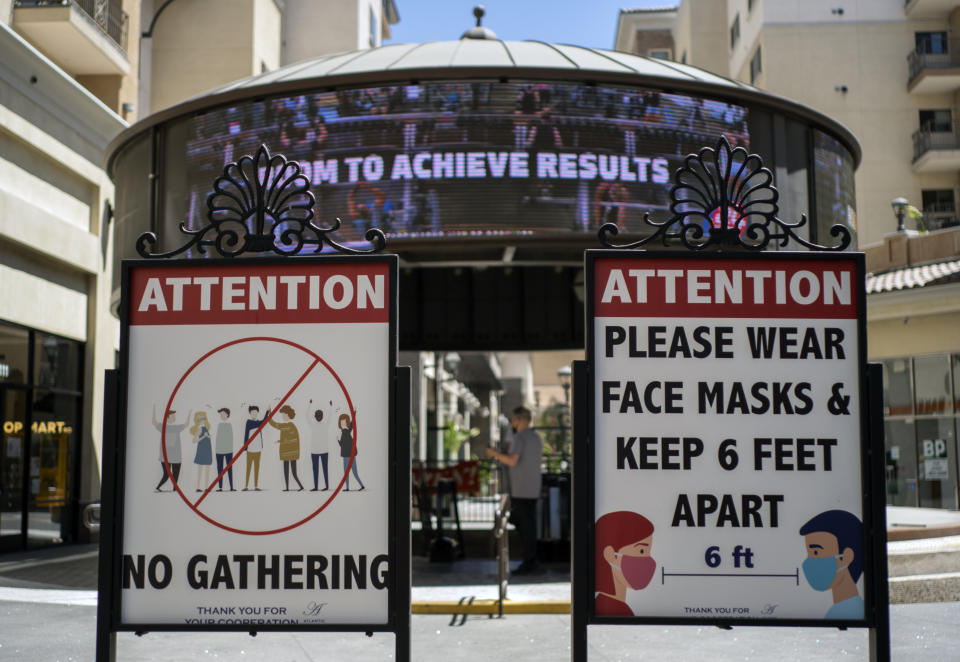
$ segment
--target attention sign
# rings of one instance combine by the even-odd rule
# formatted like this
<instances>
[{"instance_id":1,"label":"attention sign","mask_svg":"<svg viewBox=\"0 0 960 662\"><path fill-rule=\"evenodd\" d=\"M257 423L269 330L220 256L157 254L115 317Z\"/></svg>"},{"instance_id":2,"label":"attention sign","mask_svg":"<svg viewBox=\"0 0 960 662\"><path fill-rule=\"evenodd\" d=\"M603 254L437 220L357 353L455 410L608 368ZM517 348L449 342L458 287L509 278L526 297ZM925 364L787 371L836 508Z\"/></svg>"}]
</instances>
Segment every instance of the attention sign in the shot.
<instances>
[{"instance_id":1,"label":"attention sign","mask_svg":"<svg viewBox=\"0 0 960 662\"><path fill-rule=\"evenodd\" d=\"M593 523L593 620L603 622L624 618L642 620L778 620L864 622L865 557L862 368L864 364L862 255L754 254L726 255L588 252L588 356L592 365Z\"/></svg>"},{"instance_id":2,"label":"attention sign","mask_svg":"<svg viewBox=\"0 0 960 662\"><path fill-rule=\"evenodd\" d=\"M389 526L391 507L390 446L391 376L395 358L395 258L327 258L318 260L145 263L125 264L123 299L126 387L123 432L120 623L188 628L264 629L388 623L391 562Z\"/></svg>"}]
</instances>

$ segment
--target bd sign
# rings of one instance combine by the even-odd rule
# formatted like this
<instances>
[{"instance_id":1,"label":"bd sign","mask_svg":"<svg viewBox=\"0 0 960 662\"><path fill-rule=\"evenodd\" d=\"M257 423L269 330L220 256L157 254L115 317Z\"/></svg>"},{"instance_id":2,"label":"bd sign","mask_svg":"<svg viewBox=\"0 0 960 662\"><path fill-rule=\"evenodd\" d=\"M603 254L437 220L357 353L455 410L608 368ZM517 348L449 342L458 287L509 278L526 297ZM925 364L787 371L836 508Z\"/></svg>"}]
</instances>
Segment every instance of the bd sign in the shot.
<instances>
[{"instance_id":1,"label":"bd sign","mask_svg":"<svg viewBox=\"0 0 960 662\"><path fill-rule=\"evenodd\" d=\"M587 256L592 464L592 622L719 620L865 623L865 571L870 569L864 530L864 402L861 397L865 363L862 255L758 254L719 255L590 251Z\"/></svg>"},{"instance_id":2,"label":"bd sign","mask_svg":"<svg viewBox=\"0 0 960 662\"><path fill-rule=\"evenodd\" d=\"M119 623L126 627L181 629L318 629L360 625L374 629L390 629L393 563L399 552L394 517L396 449L392 443L395 349L395 256L367 258L125 263L121 311L123 359L120 458L122 513L118 529Z\"/></svg>"}]
</instances>

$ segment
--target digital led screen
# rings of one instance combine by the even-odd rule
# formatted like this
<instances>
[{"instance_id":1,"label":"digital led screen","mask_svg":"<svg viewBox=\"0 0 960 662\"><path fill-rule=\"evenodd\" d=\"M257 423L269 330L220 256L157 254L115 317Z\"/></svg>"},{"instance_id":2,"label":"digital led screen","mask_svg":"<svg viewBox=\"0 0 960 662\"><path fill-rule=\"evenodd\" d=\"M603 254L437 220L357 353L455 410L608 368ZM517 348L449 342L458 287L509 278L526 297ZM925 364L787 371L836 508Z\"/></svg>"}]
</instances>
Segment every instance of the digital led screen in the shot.
<instances>
[{"instance_id":1,"label":"digital led screen","mask_svg":"<svg viewBox=\"0 0 960 662\"><path fill-rule=\"evenodd\" d=\"M844 225L856 234L857 226L854 178L855 168L852 157L839 141L820 131L814 131L814 173L816 204L816 217L817 238L822 241L828 237L829 228L835 224Z\"/></svg>"},{"instance_id":2,"label":"digital led screen","mask_svg":"<svg viewBox=\"0 0 960 662\"><path fill-rule=\"evenodd\" d=\"M167 135L164 225L171 231L183 221L192 229L206 224L204 199L225 164L254 153L260 144L301 164L316 196L316 223L328 226L340 219L339 241L357 242L369 227L380 227L390 238L508 236L548 233L594 233L602 223L614 222L625 232L641 232L644 211L667 216L672 175L687 154L715 144L722 134L734 146L749 148L746 108L720 101L648 89L564 83L470 81L381 86L272 98L214 110L190 118Z\"/></svg>"}]
</instances>

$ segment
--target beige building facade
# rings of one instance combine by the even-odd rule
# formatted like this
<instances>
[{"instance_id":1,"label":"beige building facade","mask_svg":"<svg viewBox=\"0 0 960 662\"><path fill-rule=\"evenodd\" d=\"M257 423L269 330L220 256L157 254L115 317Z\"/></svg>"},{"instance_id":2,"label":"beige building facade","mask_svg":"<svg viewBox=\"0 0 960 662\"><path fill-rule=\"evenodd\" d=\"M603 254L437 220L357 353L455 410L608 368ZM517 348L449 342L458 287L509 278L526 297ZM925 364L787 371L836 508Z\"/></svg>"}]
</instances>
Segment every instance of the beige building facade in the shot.
<instances>
[{"instance_id":1,"label":"beige building facade","mask_svg":"<svg viewBox=\"0 0 960 662\"><path fill-rule=\"evenodd\" d=\"M718 0L714 2L681 1L677 7L663 10L622 10L619 17L615 49L636 52L637 35L652 30L659 33L668 17L674 39L674 61L691 64L800 102L835 118L857 136L864 152L856 177L859 245L876 244L897 225L889 203L899 195L924 212L925 229L937 229L958 223L957 205L960 165L957 136L953 118L958 83L949 51L953 24L960 21L960 3L929 0L876 0L839 4L818 0L799 3L786 0ZM906 227L913 228L916 222L910 218Z\"/></svg>"},{"instance_id":2,"label":"beige building facade","mask_svg":"<svg viewBox=\"0 0 960 662\"><path fill-rule=\"evenodd\" d=\"M88 531L80 524L84 506L99 496L103 385L103 372L114 367L119 325L110 311L112 247L111 210L114 188L103 167L106 147L135 109L137 57L129 49L128 35L138 33L139 1L106 2L96 16L88 12L94 3L46 3L18 1L0 3L0 552L89 539Z\"/></svg>"},{"instance_id":3,"label":"beige building facade","mask_svg":"<svg viewBox=\"0 0 960 662\"><path fill-rule=\"evenodd\" d=\"M379 46L390 34L390 26L400 20L394 0L177 0L167 3L162 0L142 0L144 32L139 48L142 61L140 95L141 118L212 89L241 79L275 70L282 66L326 54L360 50Z\"/></svg>"},{"instance_id":4,"label":"beige building facade","mask_svg":"<svg viewBox=\"0 0 960 662\"><path fill-rule=\"evenodd\" d=\"M960 433L960 309L960 233L957 206L960 195L960 141L956 111L960 94L960 40L953 37L960 24L960 4L954 0L864 0L848 3L778 0L680 0L677 6L655 10L621 10L615 48L635 52L647 33L660 34L668 23L674 40L674 61L693 64L808 105L832 117L852 131L862 146L862 160L856 173L856 211L859 248L867 253L868 349L870 359L883 362L887 457L887 491L890 504L958 508L958 437Z\"/></svg>"},{"instance_id":5,"label":"beige building facade","mask_svg":"<svg viewBox=\"0 0 960 662\"><path fill-rule=\"evenodd\" d=\"M104 168L108 145L129 124L157 109L234 80L276 69L292 57L305 57L379 44L399 18L393 0L70 0L0 0L0 552L89 540L91 533L82 523L85 507L99 500L104 371L115 367L119 340L119 324L112 312L114 207L122 202ZM336 43L316 37L318 25L332 34L353 36ZM150 189L150 177L123 183L140 190Z\"/></svg>"}]
</instances>

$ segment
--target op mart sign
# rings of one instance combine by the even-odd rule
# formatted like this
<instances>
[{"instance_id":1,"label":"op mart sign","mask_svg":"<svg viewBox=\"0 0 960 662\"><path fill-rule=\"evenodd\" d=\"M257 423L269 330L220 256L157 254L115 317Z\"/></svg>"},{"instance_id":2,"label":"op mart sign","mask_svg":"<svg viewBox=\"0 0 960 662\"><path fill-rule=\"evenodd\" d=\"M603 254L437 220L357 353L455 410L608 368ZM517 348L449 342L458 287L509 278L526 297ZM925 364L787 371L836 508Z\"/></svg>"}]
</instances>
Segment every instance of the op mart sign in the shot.
<instances>
[{"instance_id":1,"label":"op mart sign","mask_svg":"<svg viewBox=\"0 0 960 662\"><path fill-rule=\"evenodd\" d=\"M865 362L863 264L861 255L753 254L730 256L589 251L587 261L593 457L593 622L745 620L864 624L864 573L871 571L864 538L864 402L860 399Z\"/></svg>"},{"instance_id":2,"label":"op mart sign","mask_svg":"<svg viewBox=\"0 0 960 662\"><path fill-rule=\"evenodd\" d=\"M374 631L391 629L392 564L403 536L392 535L396 477L392 469L397 451L391 443L396 353L396 257L379 256L284 260L221 260L125 263L122 296L122 394L120 454L122 517L118 530L119 623L122 629L339 629L361 626Z\"/></svg>"}]
</instances>

